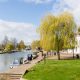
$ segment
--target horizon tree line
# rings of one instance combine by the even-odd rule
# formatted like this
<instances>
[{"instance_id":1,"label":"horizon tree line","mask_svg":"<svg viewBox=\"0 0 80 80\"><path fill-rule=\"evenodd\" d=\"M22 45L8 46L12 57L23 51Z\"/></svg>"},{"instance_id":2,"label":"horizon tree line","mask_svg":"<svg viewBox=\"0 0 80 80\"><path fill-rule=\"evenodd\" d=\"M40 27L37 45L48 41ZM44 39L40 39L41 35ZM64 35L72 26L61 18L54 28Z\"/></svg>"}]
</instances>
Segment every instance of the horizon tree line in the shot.
<instances>
[{"instance_id":1,"label":"horizon tree line","mask_svg":"<svg viewBox=\"0 0 80 80\"><path fill-rule=\"evenodd\" d=\"M20 50L20 51L26 48L26 45L23 40L21 40L18 42L16 38L13 38L9 39L8 36L5 36L0 45L0 50L4 52L9 52L13 50Z\"/></svg>"}]
</instances>

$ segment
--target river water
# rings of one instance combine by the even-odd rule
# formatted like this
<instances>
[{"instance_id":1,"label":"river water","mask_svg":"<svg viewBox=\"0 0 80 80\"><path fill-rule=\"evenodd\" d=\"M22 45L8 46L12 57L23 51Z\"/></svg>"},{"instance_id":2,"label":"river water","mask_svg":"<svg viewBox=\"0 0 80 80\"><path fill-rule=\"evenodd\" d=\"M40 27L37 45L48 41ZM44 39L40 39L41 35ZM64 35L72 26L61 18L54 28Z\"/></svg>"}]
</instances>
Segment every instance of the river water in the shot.
<instances>
[{"instance_id":1,"label":"river water","mask_svg":"<svg viewBox=\"0 0 80 80\"><path fill-rule=\"evenodd\" d=\"M9 53L1 54L0 55L0 73L3 72L7 71L10 67L10 64L13 63L14 60L18 60L22 57L27 57L28 54L32 54L32 51L26 51L24 52L19 52L8 54Z\"/></svg>"}]
</instances>

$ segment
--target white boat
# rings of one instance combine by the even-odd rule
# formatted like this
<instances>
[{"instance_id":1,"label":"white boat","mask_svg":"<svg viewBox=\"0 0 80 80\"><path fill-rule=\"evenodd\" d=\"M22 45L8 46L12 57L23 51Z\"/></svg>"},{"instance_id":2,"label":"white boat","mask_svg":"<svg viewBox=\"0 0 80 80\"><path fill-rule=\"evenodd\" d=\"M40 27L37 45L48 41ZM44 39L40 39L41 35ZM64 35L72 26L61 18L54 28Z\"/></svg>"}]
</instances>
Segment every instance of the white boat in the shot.
<instances>
[{"instance_id":1,"label":"white boat","mask_svg":"<svg viewBox=\"0 0 80 80\"><path fill-rule=\"evenodd\" d=\"M18 60L14 60L12 64L10 64L10 68L14 68L18 66L19 66L19 61Z\"/></svg>"},{"instance_id":2,"label":"white boat","mask_svg":"<svg viewBox=\"0 0 80 80\"><path fill-rule=\"evenodd\" d=\"M23 60L23 64L28 64L29 62L26 56L25 58L24 56Z\"/></svg>"}]
</instances>

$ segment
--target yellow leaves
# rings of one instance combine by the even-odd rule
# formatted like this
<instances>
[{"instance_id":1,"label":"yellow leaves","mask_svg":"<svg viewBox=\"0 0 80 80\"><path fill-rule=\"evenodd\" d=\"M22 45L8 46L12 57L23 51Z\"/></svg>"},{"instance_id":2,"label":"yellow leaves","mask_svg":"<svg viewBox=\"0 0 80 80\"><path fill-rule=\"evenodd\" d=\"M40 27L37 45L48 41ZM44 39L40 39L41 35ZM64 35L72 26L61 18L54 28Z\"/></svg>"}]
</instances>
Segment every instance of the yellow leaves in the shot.
<instances>
[{"instance_id":1,"label":"yellow leaves","mask_svg":"<svg viewBox=\"0 0 80 80\"><path fill-rule=\"evenodd\" d=\"M25 49L26 46L25 45L24 41L21 40L18 45L18 49L21 50Z\"/></svg>"},{"instance_id":2,"label":"yellow leaves","mask_svg":"<svg viewBox=\"0 0 80 80\"><path fill-rule=\"evenodd\" d=\"M36 40L31 43L31 47L33 50L39 47L42 47L40 45L40 41L38 40ZM41 42L41 44L42 44L42 43Z\"/></svg>"},{"instance_id":3,"label":"yellow leaves","mask_svg":"<svg viewBox=\"0 0 80 80\"><path fill-rule=\"evenodd\" d=\"M14 49L14 47L12 43L10 42L8 42L5 47L4 51L8 51L8 52Z\"/></svg>"},{"instance_id":4,"label":"yellow leaves","mask_svg":"<svg viewBox=\"0 0 80 80\"><path fill-rule=\"evenodd\" d=\"M40 32L41 38L40 36L41 45L44 50L50 50L54 49L52 50L56 49L54 48L58 46L56 36L60 37L59 38L59 42L60 50L64 47L65 49L65 47L69 47L69 43L71 38L69 37L71 36L73 40L74 36L74 31L75 24L74 19L72 15L68 13L64 13L58 16L49 15L45 17L44 17L42 21L39 30L40 28ZM56 34L57 31L58 34ZM73 35L73 36L71 35L72 33Z\"/></svg>"}]
</instances>

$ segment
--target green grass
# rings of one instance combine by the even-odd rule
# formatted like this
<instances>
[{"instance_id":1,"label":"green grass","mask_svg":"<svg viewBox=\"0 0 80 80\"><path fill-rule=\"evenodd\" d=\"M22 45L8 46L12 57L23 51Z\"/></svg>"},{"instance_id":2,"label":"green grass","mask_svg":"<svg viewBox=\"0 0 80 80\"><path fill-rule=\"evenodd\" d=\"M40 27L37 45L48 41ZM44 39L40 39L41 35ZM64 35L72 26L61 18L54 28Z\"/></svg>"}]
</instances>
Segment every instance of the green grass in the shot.
<instances>
[{"instance_id":1,"label":"green grass","mask_svg":"<svg viewBox=\"0 0 80 80\"><path fill-rule=\"evenodd\" d=\"M28 80L80 80L80 60L59 60L61 61L55 60L47 60L45 64L44 63L43 61L38 64L32 68L32 70L24 75L23 77Z\"/></svg>"}]
</instances>

